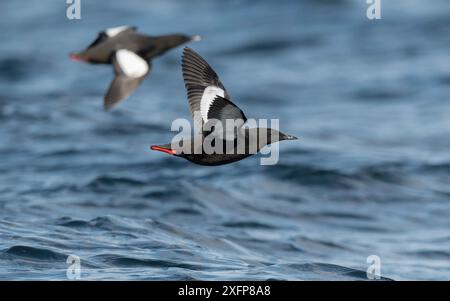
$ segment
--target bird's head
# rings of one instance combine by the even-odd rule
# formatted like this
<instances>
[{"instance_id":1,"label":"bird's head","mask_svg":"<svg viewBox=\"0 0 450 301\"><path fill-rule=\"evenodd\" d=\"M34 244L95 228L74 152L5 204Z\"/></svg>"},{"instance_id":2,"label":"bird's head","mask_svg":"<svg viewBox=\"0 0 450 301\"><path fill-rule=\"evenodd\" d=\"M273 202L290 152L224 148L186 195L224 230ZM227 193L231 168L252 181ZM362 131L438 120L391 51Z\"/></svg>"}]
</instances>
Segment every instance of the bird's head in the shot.
<instances>
[{"instance_id":1,"label":"bird's head","mask_svg":"<svg viewBox=\"0 0 450 301\"><path fill-rule=\"evenodd\" d=\"M159 39L163 42L168 49L175 47L176 47L185 43L193 41L196 42L201 40L202 39L200 35L188 36L190 35L180 34L173 34L165 36L164 36Z\"/></svg>"},{"instance_id":2,"label":"bird's head","mask_svg":"<svg viewBox=\"0 0 450 301\"><path fill-rule=\"evenodd\" d=\"M268 142L268 144L273 143L280 141L287 140L294 140L299 139L295 136L286 134L282 132L275 129L269 128L258 128L258 135L260 139L266 139L264 140Z\"/></svg>"}]
</instances>

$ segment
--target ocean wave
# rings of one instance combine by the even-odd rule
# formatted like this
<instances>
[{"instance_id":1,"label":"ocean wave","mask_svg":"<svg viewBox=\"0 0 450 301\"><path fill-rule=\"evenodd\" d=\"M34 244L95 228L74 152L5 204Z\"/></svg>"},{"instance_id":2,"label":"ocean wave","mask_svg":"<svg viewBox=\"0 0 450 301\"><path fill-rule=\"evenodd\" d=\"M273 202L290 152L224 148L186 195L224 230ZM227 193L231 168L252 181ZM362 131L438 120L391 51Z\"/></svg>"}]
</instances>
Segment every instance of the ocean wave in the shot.
<instances>
[{"instance_id":1,"label":"ocean wave","mask_svg":"<svg viewBox=\"0 0 450 301\"><path fill-rule=\"evenodd\" d=\"M4 259L27 259L39 261L46 261L51 262L56 261L60 261L65 262L67 255L48 249L34 247L21 245L17 245L9 248L1 252L0 257Z\"/></svg>"}]
</instances>

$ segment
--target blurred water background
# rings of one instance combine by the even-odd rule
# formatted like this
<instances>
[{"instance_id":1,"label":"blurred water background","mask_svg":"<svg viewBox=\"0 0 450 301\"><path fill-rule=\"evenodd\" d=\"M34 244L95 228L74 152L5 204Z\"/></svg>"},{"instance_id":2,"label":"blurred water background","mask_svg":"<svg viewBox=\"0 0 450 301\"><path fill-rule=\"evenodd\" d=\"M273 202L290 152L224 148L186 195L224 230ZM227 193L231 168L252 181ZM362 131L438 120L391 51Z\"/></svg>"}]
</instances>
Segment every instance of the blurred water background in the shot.
<instances>
[{"instance_id":1,"label":"blurred water background","mask_svg":"<svg viewBox=\"0 0 450 301\"><path fill-rule=\"evenodd\" d=\"M366 18L366 1L337 0L267 1L143 1L82 1L82 20L68 21L65 1L2 1L0 3L0 216L0 279L66 279L67 257L70 253L81 257L82 279L217 280L331 280L364 279L369 254L381 257L381 275L393 279L449 279L450 273L450 1L382 0L382 20L371 21ZM204 167L148 150L150 145L169 142L175 133L169 131L172 119L190 118L180 65L181 47L154 61L152 73L134 94L110 113L102 111L102 99L112 77L111 67L81 64L68 60L68 52L84 49L102 29L125 24L138 26L141 32L154 35L178 32L203 35L204 41L188 45L203 55L217 71L232 97L249 118L279 118L282 131L302 137L299 141L281 143L279 164L261 167L258 156L222 167Z\"/></svg>"}]
</instances>

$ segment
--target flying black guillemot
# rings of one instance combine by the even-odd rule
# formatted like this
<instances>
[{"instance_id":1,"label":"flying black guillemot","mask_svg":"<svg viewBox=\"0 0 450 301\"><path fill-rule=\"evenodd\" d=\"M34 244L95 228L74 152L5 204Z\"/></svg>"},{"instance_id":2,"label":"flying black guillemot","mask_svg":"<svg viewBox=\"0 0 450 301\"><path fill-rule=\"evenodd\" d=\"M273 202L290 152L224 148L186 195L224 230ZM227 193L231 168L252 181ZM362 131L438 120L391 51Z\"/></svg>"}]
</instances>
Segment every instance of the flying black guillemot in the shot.
<instances>
[{"instance_id":1,"label":"flying black guillemot","mask_svg":"<svg viewBox=\"0 0 450 301\"><path fill-rule=\"evenodd\" d=\"M152 145L151 149L183 158L200 165L223 165L241 160L256 153L265 146L283 140L294 140L299 138L285 134L275 129L267 128L247 128L243 126L247 120L241 109L231 102L230 97L215 71L210 66L201 56L186 46L182 58L182 71L188 97L189 107L195 123L199 128L203 129L201 133L186 139L182 139L178 142L161 145ZM227 130L217 132L204 130L206 125L214 120L224 123L233 120L237 126L231 131ZM205 152L203 143L205 139L209 139L212 134L217 141L222 140L220 149L224 151L217 153ZM243 145L242 151L237 151L238 145Z\"/></svg>"},{"instance_id":2,"label":"flying black guillemot","mask_svg":"<svg viewBox=\"0 0 450 301\"><path fill-rule=\"evenodd\" d=\"M78 53L71 53L70 58L77 61L82 61L94 64L112 64L115 72L115 76L105 96L104 103L105 110L108 110L121 101L127 98L139 85L149 72L151 67L151 60L171 49L189 41L198 41L202 38L198 35L194 36L189 36L181 34L173 34L161 36L148 36L137 32L137 27L125 26L120 26L107 29L99 33L97 38L83 51Z\"/></svg>"}]
</instances>

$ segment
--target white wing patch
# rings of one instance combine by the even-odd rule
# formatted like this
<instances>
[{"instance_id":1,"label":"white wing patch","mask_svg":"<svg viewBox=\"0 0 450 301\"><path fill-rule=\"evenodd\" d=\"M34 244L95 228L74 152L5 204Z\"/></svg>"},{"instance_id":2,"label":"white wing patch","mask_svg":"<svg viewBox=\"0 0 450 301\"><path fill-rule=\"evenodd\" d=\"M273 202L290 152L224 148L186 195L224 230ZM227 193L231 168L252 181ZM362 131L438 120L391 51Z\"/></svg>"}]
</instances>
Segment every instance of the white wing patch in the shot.
<instances>
[{"instance_id":1,"label":"white wing patch","mask_svg":"<svg viewBox=\"0 0 450 301\"><path fill-rule=\"evenodd\" d=\"M138 78L144 76L148 72L149 68L147 62L135 53L125 49L121 49L116 52L116 58L120 68L126 76L134 78Z\"/></svg>"},{"instance_id":2,"label":"white wing patch","mask_svg":"<svg viewBox=\"0 0 450 301\"><path fill-rule=\"evenodd\" d=\"M209 109L213 102L216 97L217 96L224 97L225 92L224 91L224 90L216 86L209 86L204 90L200 103L200 110L201 116L205 124L208 120L208 113Z\"/></svg>"},{"instance_id":3,"label":"white wing patch","mask_svg":"<svg viewBox=\"0 0 450 301\"><path fill-rule=\"evenodd\" d=\"M116 27L110 28L105 30L106 35L109 37L113 37L126 30L132 27L128 26L118 26L120 27Z\"/></svg>"}]
</instances>

